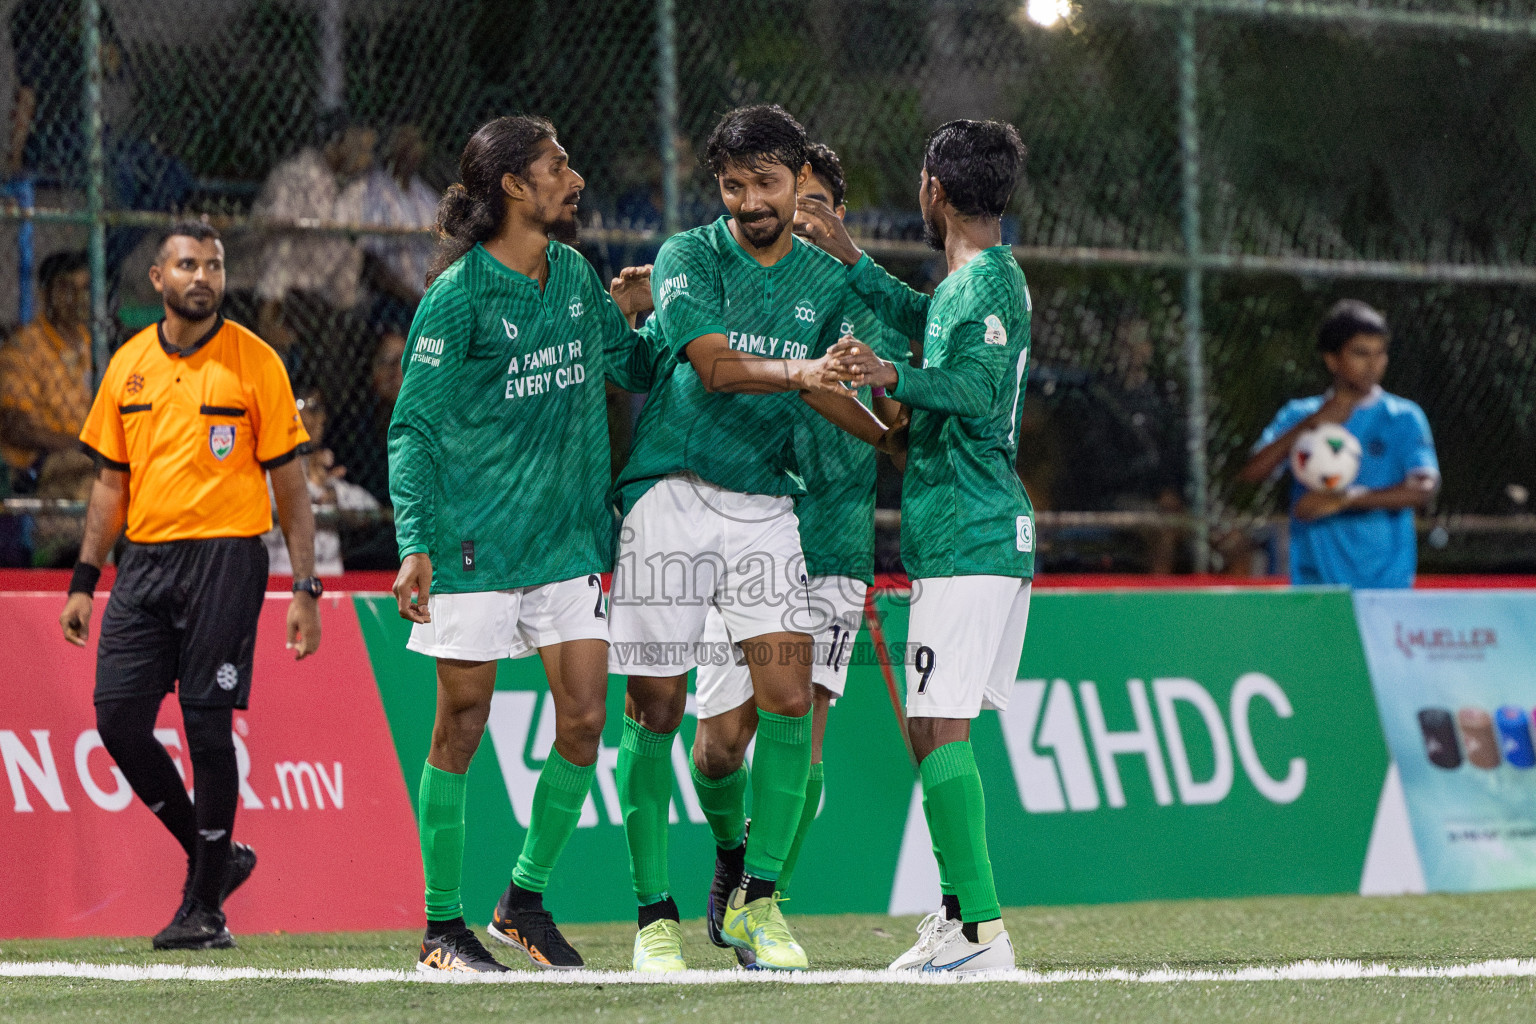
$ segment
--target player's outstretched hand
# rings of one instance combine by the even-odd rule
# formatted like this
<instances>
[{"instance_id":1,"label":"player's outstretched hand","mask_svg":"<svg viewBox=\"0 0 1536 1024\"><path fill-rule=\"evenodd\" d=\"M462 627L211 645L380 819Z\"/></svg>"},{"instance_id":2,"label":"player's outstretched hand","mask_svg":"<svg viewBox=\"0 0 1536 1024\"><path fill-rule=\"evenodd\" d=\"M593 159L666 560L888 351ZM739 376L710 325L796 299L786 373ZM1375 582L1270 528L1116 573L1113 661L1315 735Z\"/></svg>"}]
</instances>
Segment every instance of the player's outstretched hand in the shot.
<instances>
[{"instance_id":1,"label":"player's outstretched hand","mask_svg":"<svg viewBox=\"0 0 1536 1024\"><path fill-rule=\"evenodd\" d=\"M85 646L89 636L92 607L92 595L81 592L77 592L69 595L59 621L63 630L64 637L68 642L77 646Z\"/></svg>"},{"instance_id":2,"label":"player's outstretched hand","mask_svg":"<svg viewBox=\"0 0 1536 1024\"><path fill-rule=\"evenodd\" d=\"M414 553L405 557L393 587L393 592L397 599L398 612L401 617L415 623L427 623L431 621L428 603L431 589L432 567L429 556L424 553Z\"/></svg>"},{"instance_id":3,"label":"player's outstretched hand","mask_svg":"<svg viewBox=\"0 0 1536 1024\"><path fill-rule=\"evenodd\" d=\"M632 319L640 313L653 310L653 302L650 288L652 265L647 265L623 268L617 277L612 279L609 289L611 297L625 316Z\"/></svg>"},{"instance_id":4,"label":"player's outstretched hand","mask_svg":"<svg viewBox=\"0 0 1536 1024\"><path fill-rule=\"evenodd\" d=\"M295 660L302 660L317 650L320 644L321 628L317 598L307 593L294 593L286 620L287 636L286 648L295 652Z\"/></svg>"},{"instance_id":5,"label":"player's outstretched hand","mask_svg":"<svg viewBox=\"0 0 1536 1024\"><path fill-rule=\"evenodd\" d=\"M846 381L856 386L894 387L898 380L894 365L879 358L870 346L850 336L840 340L825 354L832 362L833 372L838 379Z\"/></svg>"},{"instance_id":6,"label":"player's outstretched hand","mask_svg":"<svg viewBox=\"0 0 1536 1024\"><path fill-rule=\"evenodd\" d=\"M817 359L800 361L794 376L799 391L831 393L849 393L849 386L846 382L846 377L839 371L830 351Z\"/></svg>"},{"instance_id":7,"label":"player's outstretched hand","mask_svg":"<svg viewBox=\"0 0 1536 1024\"><path fill-rule=\"evenodd\" d=\"M862 252L852 240L843 222L825 201L801 196L798 200L793 230L845 264L851 266L861 258Z\"/></svg>"}]
</instances>

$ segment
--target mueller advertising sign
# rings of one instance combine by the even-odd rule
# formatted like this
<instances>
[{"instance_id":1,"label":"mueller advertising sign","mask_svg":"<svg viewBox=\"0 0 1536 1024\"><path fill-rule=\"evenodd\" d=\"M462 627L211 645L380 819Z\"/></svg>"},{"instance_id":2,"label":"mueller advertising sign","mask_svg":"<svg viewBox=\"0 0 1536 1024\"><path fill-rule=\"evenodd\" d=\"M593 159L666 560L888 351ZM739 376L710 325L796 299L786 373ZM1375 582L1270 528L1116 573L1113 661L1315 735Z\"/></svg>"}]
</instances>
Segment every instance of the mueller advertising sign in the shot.
<instances>
[{"instance_id":1,"label":"mueller advertising sign","mask_svg":"<svg viewBox=\"0 0 1536 1024\"><path fill-rule=\"evenodd\" d=\"M1381 591L1357 593L1355 603L1387 742L1398 765L1425 881L1430 890L1458 891L1536 886L1536 770L1532 715L1536 710L1536 594L1526 591L1433 592Z\"/></svg>"},{"instance_id":2,"label":"mueller advertising sign","mask_svg":"<svg viewBox=\"0 0 1536 1024\"><path fill-rule=\"evenodd\" d=\"M234 715L234 738L241 781L235 836L257 849L258 870L226 908L236 934L271 930L320 931L413 926L421 917L421 872L411 812L350 600L322 599L323 643L318 653L298 664L283 647L287 596L269 599L260 621L251 709ZM179 901L186 863L181 849L131 791L96 733L92 697L96 646L75 649L60 638L57 618L62 596L0 595L0 642L16 666L0 692L0 863L27 866L24 885L17 876L0 885L0 937L153 934L168 922ZM174 694L164 703L156 732L191 789L191 766ZM94 627L106 602L98 601Z\"/></svg>"}]
</instances>

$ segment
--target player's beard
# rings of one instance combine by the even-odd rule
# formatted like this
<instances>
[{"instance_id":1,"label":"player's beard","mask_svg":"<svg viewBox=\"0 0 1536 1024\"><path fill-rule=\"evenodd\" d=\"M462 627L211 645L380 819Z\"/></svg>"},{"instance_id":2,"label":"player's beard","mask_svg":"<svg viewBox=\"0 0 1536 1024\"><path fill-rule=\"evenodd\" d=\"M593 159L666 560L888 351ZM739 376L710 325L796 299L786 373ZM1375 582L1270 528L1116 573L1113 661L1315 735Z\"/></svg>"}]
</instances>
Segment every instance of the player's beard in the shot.
<instances>
[{"instance_id":1,"label":"player's beard","mask_svg":"<svg viewBox=\"0 0 1536 1024\"><path fill-rule=\"evenodd\" d=\"M925 212L923 216L923 240L930 248L942 252L945 248L945 239L938 225L936 225Z\"/></svg>"},{"instance_id":2,"label":"player's beard","mask_svg":"<svg viewBox=\"0 0 1536 1024\"><path fill-rule=\"evenodd\" d=\"M559 218L549 225L546 233L547 237L565 244L573 246L579 241L580 225L577 213L573 211L565 211Z\"/></svg>"},{"instance_id":3,"label":"player's beard","mask_svg":"<svg viewBox=\"0 0 1536 1024\"><path fill-rule=\"evenodd\" d=\"M166 307L178 316L186 320L194 322L213 316L221 306L222 294L207 288L206 294L211 295L211 300L194 303L181 296L177 296L169 292L164 293L163 300Z\"/></svg>"},{"instance_id":4,"label":"player's beard","mask_svg":"<svg viewBox=\"0 0 1536 1024\"><path fill-rule=\"evenodd\" d=\"M743 236L757 249L768 249L776 243L784 231L785 220L772 213L765 213L748 220L738 216L736 219ZM773 226L770 234L765 226L771 222Z\"/></svg>"}]
</instances>

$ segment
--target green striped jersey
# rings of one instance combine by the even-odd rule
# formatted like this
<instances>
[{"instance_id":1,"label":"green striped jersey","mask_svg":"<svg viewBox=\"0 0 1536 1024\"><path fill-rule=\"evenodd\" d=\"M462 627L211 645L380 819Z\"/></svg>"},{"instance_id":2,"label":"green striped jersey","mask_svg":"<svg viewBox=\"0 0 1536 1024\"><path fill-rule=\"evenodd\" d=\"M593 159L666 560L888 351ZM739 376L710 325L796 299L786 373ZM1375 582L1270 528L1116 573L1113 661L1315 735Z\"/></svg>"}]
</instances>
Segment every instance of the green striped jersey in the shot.
<instances>
[{"instance_id":1,"label":"green striped jersey","mask_svg":"<svg viewBox=\"0 0 1536 1024\"><path fill-rule=\"evenodd\" d=\"M897 364L898 382L889 395L913 408L902 500L902 559L910 578L976 575L1033 576L1035 540L1033 509L1015 468L1030 337L1030 299L1024 276L1007 245L986 249L939 284L931 300L888 275L866 255L847 272L854 289L889 326L908 334L923 333L923 368Z\"/></svg>"},{"instance_id":2,"label":"green striped jersey","mask_svg":"<svg viewBox=\"0 0 1536 1024\"><path fill-rule=\"evenodd\" d=\"M875 448L837 427L804 403L796 433L797 458L806 490L795 502L807 572L811 576L847 576L873 584L876 453ZM908 338L883 324L864 303L851 298L845 317L846 333L869 345L883 359L905 362L910 355ZM859 392L860 401L870 405L870 391L867 387Z\"/></svg>"},{"instance_id":3,"label":"green striped jersey","mask_svg":"<svg viewBox=\"0 0 1536 1024\"><path fill-rule=\"evenodd\" d=\"M660 344L673 358L663 369L641 411L632 452L617 482L617 499L624 514L658 479L686 471L730 491L771 495L799 495L805 490L795 458L794 430L804 403L795 392L764 394L708 392L683 351L691 341L708 334L725 334L733 351L771 359L816 358L837 340L850 294L845 271L835 259L795 237L790 252L771 267L763 267L737 244L725 218L671 237L662 245L651 278Z\"/></svg>"},{"instance_id":4,"label":"green striped jersey","mask_svg":"<svg viewBox=\"0 0 1536 1024\"><path fill-rule=\"evenodd\" d=\"M389 430L390 485L400 556L426 551L433 563L433 590L439 593L481 592L538 585L611 569L615 528L607 498L610 464L604 378L628 387L627 370L635 355L635 337L588 262L573 249L553 241L548 246L549 278L542 292L534 280L511 270L478 245L432 282L415 315L404 356L404 378Z\"/></svg>"}]
</instances>

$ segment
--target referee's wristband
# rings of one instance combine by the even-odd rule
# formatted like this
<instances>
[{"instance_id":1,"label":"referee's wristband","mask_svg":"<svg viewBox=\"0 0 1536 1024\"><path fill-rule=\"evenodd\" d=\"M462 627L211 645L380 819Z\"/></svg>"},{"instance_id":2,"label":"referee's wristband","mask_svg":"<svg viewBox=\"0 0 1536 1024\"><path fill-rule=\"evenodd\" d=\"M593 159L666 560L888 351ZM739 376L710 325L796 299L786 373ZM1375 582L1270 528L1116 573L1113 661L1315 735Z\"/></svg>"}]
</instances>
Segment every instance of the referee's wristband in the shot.
<instances>
[{"instance_id":1,"label":"referee's wristband","mask_svg":"<svg viewBox=\"0 0 1536 1024\"><path fill-rule=\"evenodd\" d=\"M83 562L77 562L74 567L68 591L68 594L83 593L89 596L93 595L103 569Z\"/></svg>"}]
</instances>

